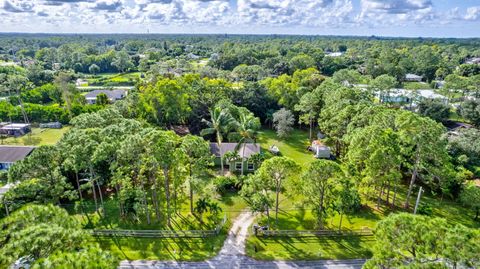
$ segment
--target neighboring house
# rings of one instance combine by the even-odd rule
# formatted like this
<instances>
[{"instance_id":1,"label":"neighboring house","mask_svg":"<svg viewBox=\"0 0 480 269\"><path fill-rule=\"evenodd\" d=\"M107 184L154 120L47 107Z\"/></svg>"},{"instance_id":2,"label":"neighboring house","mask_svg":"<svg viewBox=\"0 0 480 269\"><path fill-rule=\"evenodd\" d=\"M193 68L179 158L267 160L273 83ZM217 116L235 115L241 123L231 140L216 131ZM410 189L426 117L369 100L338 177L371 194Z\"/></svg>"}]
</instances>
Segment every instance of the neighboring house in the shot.
<instances>
[{"instance_id":1,"label":"neighboring house","mask_svg":"<svg viewBox=\"0 0 480 269\"><path fill-rule=\"evenodd\" d=\"M30 154L35 148L36 147L26 146L7 146L1 145L0 148L0 170L6 170L10 168L15 162L22 160Z\"/></svg>"},{"instance_id":2,"label":"neighboring house","mask_svg":"<svg viewBox=\"0 0 480 269\"><path fill-rule=\"evenodd\" d=\"M81 78L77 79L75 84L76 84L77 87L88 86L88 81L83 79L79 79Z\"/></svg>"},{"instance_id":3,"label":"neighboring house","mask_svg":"<svg viewBox=\"0 0 480 269\"><path fill-rule=\"evenodd\" d=\"M126 97L127 93L127 91L120 89L116 89L114 90L94 90L90 92L85 95L85 98L88 104L95 104L97 100L97 96L102 93L106 94L110 102L113 103L118 100L120 100Z\"/></svg>"},{"instance_id":4,"label":"neighboring house","mask_svg":"<svg viewBox=\"0 0 480 269\"><path fill-rule=\"evenodd\" d=\"M405 79L405 81L414 82L421 82L423 78L424 77L414 74L406 74Z\"/></svg>"},{"instance_id":5,"label":"neighboring house","mask_svg":"<svg viewBox=\"0 0 480 269\"><path fill-rule=\"evenodd\" d=\"M480 57L476 57L468 59L465 63L468 64L480 64Z\"/></svg>"},{"instance_id":6,"label":"neighboring house","mask_svg":"<svg viewBox=\"0 0 480 269\"><path fill-rule=\"evenodd\" d=\"M1 134L5 134L11 136L16 136L14 137L22 136L30 132L31 130L31 126L30 124L16 123L8 123L6 124L4 123L0 125L1 126L0 131Z\"/></svg>"},{"instance_id":7,"label":"neighboring house","mask_svg":"<svg viewBox=\"0 0 480 269\"><path fill-rule=\"evenodd\" d=\"M237 151L239 158L236 160L229 162L224 158L224 169L232 172L237 171L242 172L242 159L243 161L243 168L244 172L253 172L256 168L253 162L249 162L249 158L253 155L258 154L261 152L259 144L248 143L242 145ZM215 165L220 166L220 156L225 156L226 153L236 151L237 143L222 143L220 149L217 143L210 143L210 149L212 154L215 155Z\"/></svg>"},{"instance_id":8,"label":"neighboring house","mask_svg":"<svg viewBox=\"0 0 480 269\"><path fill-rule=\"evenodd\" d=\"M328 53L324 56L333 57L339 57L344 55L344 53L342 52L332 52Z\"/></svg>"},{"instance_id":9,"label":"neighboring house","mask_svg":"<svg viewBox=\"0 0 480 269\"><path fill-rule=\"evenodd\" d=\"M440 100L446 103L447 101L448 103L448 98L440 94L439 94L432 90L428 89L423 89L425 90L417 90L416 92L418 96L421 100ZM415 93L415 91L412 92Z\"/></svg>"},{"instance_id":10,"label":"neighboring house","mask_svg":"<svg viewBox=\"0 0 480 269\"><path fill-rule=\"evenodd\" d=\"M378 92L377 95L382 102L389 103L401 103L399 104L406 103L410 103L410 95L408 90L402 89L393 89L388 92L389 93L384 92L382 93Z\"/></svg>"},{"instance_id":11,"label":"neighboring house","mask_svg":"<svg viewBox=\"0 0 480 269\"><path fill-rule=\"evenodd\" d=\"M190 60L191 59L195 60L200 59L200 56L197 55L192 53L188 53L190 54L187 54L187 56Z\"/></svg>"},{"instance_id":12,"label":"neighboring house","mask_svg":"<svg viewBox=\"0 0 480 269\"><path fill-rule=\"evenodd\" d=\"M316 140L314 141L313 141L311 146L309 149L314 152L315 156L315 158L323 159L327 159L331 158L331 150L328 146L324 145L321 141L317 140Z\"/></svg>"},{"instance_id":13,"label":"neighboring house","mask_svg":"<svg viewBox=\"0 0 480 269\"><path fill-rule=\"evenodd\" d=\"M388 93L384 93L376 92L376 94L383 102L392 103L410 103L410 102L414 103L419 102L425 100L439 100L445 103L448 103L448 98L442 95L437 93L433 90L427 89L416 90L398 89L391 89Z\"/></svg>"},{"instance_id":14,"label":"neighboring house","mask_svg":"<svg viewBox=\"0 0 480 269\"><path fill-rule=\"evenodd\" d=\"M39 126L41 128L56 129L60 129L62 128L62 124L59 122L50 122L48 123L40 123Z\"/></svg>"}]
</instances>

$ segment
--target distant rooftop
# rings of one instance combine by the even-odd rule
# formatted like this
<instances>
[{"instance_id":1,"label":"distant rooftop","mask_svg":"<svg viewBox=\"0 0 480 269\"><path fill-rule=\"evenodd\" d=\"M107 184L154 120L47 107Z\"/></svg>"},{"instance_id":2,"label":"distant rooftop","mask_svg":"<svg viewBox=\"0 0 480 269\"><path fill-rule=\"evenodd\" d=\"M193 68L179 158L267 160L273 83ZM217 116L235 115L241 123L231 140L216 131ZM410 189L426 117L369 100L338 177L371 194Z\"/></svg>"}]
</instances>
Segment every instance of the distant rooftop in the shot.
<instances>
[{"instance_id":1,"label":"distant rooftop","mask_svg":"<svg viewBox=\"0 0 480 269\"><path fill-rule=\"evenodd\" d=\"M18 123L10 123L5 125L4 126L3 124L2 129L21 129L26 127L30 127L31 126L30 124Z\"/></svg>"},{"instance_id":2,"label":"distant rooftop","mask_svg":"<svg viewBox=\"0 0 480 269\"><path fill-rule=\"evenodd\" d=\"M410 74L406 74L406 79L422 79L423 77L418 75L409 73Z\"/></svg>"},{"instance_id":3,"label":"distant rooftop","mask_svg":"<svg viewBox=\"0 0 480 269\"><path fill-rule=\"evenodd\" d=\"M107 94L108 99L113 100L118 100L124 98L126 95L126 90L120 89L115 89L113 90L94 90L86 94L85 97L88 100L96 99L99 94L104 93L106 96Z\"/></svg>"},{"instance_id":4,"label":"distant rooftop","mask_svg":"<svg viewBox=\"0 0 480 269\"><path fill-rule=\"evenodd\" d=\"M23 159L31 153L35 147L25 146L2 146L4 145L0 146L0 163L13 163L15 162Z\"/></svg>"}]
</instances>

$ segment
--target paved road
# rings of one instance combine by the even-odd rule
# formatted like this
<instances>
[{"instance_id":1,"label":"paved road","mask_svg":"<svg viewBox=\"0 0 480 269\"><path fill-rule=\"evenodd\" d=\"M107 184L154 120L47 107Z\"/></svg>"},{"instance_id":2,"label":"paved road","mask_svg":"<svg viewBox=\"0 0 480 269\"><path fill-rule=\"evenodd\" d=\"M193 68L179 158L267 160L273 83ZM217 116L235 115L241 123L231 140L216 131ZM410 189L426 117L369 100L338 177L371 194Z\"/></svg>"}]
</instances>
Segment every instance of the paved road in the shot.
<instances>
[{"instance_id":1,"label":"paved road","mask_svg":"<svg viewBox=\"0 0 480 269\"><path fill-rule=\"evenodd\" d=\"M227 269L241 268L280 269L307 268L317 269L360 269L366 260L341 260L337 261L333 260L305 261L258 261L245 256L245 244L248 234L248 230L255 218L253 214L249 212L244 212L236 219L221 250L217 256L209 260L202 262L187 262L165 261L122 261L118 269L164 269L169 268L200 269L229 268Z\"/></svg>"}]
</instances>

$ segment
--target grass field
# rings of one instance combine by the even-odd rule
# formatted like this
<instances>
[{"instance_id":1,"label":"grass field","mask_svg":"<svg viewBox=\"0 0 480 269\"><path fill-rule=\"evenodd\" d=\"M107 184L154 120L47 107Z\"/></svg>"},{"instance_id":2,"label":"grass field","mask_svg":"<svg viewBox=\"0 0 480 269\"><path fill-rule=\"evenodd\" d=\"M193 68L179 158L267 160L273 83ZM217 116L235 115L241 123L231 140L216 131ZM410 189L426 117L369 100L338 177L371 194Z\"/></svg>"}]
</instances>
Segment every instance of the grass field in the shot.
<instances>
[{"instance_id":1,"label":"grass field","mask_svg":"<svg viewBox=\"0 0 480 269\"><path fill-rule=\"evenodd\" d=\"M214 256L218 253L226 237L226 233L224 231L221 235L208 238L191 238L185 239L181 238L173 239L147 238L100 238L96 240L102 248L111 251L121 259L132 260L171 260L194 261L200 261L205 260Z\"/></svg>"},{"instance_id":2,"label":"grass field","mask_svg":"<svg viewBox=\"0 0 480 269\"><path fill-rule=\"evenodd\" d=\"M246 204L242 198L234 193L229 193L221 197L212 198L212 200L218 202L227 218L227 222L218 236L203 238L179 238L165 239L157 238L153 239L149 238L96 238L96 241L105 249L110 250L116 254L122 259L127 259L131 260L142 259L171 260L182 260L195 261L207 259L216 255L222 246L229 228L233 219L235 219L246 206ZM138 222L120 221L118 213L108 212L106 220L95 223L97 228L122 229L165 229L165 223L158 224L154 223L149 225L143 222L139 223ZM214 224L200 224L197 219L188 212L188 204L183 204L181 216L176 216L173 221L174 229L213 229ZM82 215L76 215L81 219L86 220ZM91 217L98 220L93 214Z\"/></svg>"},{"instance_id":3,"label":"grass field","mask_svg":"<svg viewBox=\"0 0 480 269\"><path fill-rule=\"evenodd\" d=\"M263 260L305 260L328 259L344 259L367 258L371 257L370 247L374 244L373 236L356 236L354 237L306 237L298 238L276 237L272 238L250 237L247 239L246 251L248 255L256 259Z\"/></svg>"},{"instance_id":4,"label":"grass field","mask_svg":"<svg viewBox=\"0 0 480 269\"><path fill-rule=\"evenodd\" d=\"M259 238L250 235L247 244L247 253L254 258L270 260L276 259L285 260L367 258L371 255L369 250L374 242L372 236L324 237L292 238L287 237ZM279 222L276 228L284 230L310 230L317 229L316 220L309 207L302 204L302 199L297 195L287 195L283 193L280 198ZM283 156L290 157L305 168L314 159L312 154L305 149L308 144L308 131L295 130L290 137L284 140L278 139L274 131L264 129L260 134L259 141L265 151L272 144L278 146ZM464 207L457 202L446 199L440 200L427 193L421 198L421 204L432 208L432 217L442 217L452 224L459 223L472 228L480 228L480 223L473 220L474 212ZM352 229L375 228L376 223L394 211L389 206L383 205L377 210L375 202L363 197L364 207L354 215L343 217L342 229ZM402 185L397 196L395 212L401 212L405 211L402 206L406 198L406 187ZM339 229L340 216L332 211L325 224L327 229ZM265 216L257 218L256 222L263 225L268 224ZM415 202L417 189L409 200L412 206ZM413 212L410 208L407 212ZM392 192L390 197L394 197Z\"/></svg>"},{"instance_id":5,"label":"grass field","mask_svg":"<svg viewBox=\"0 0 480 269\"><path fill-rule=\"evenodd\" d=\"M132 72L130 73L104 73L96 75L86 79L88 82L89 86L131 86L135 85L136 80L141 78L141 72Z\"/></svg>"},{"instance_id":6,"label":"grass field","mask_svg":"<svg viewBox=\"0 0 480 269\"><path fill-rule=\"evenodd\" d=\"M282 156L288 157L292 159L296 162L304 167L310 163L315 160L313 153L307 150L308 145L309 147L308 131L295 129L288 138L284 139L279 139L276 134L274 130L263 128L259 134L258 141L261 144L262 150L267 151L270 146L274 145L278 147L280 151Z\"/></svg>"},{"instance_id":7,"label":"grass field","mask_svg":"<svg viewBox=\"0 0 480 269\"><path fill-rule=\"evenodd\" d=\"M59 141L63 134L67 132L70 128L68 125L60 129L54 129L32 128L32 133L21 137L15 138L17 137L10 137L5 139L1 141L2 144L7 145L31 145L35 146L46 145L52 145Z\"/></svg>"}]
</instances>

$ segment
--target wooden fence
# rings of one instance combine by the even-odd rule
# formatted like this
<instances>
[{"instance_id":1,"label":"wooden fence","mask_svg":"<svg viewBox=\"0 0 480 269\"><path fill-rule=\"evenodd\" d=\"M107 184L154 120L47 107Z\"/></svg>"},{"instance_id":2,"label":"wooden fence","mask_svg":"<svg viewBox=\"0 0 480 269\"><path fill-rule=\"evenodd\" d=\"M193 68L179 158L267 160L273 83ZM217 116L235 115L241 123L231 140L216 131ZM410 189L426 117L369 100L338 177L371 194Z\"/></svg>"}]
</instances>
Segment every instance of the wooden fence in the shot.
<instances>
[{"instance_id":1,"label":"wooden fence","mask_svg":"<svg viewBox=\"0 0 480 269\"><path fill-rule=\"evenodd\" d=\"M203 238L215 236L219 234L222 229L225 226L227 219L225 214L224 217L220 223L212 230L116 230L118 229L110 230L88 230L93 236L104 237L127 237L150 238Z\"/></svg>"},{"instance_id":2,"label":"wooden fence","mask_svg":"<svg viewBox=\"0 0 480 269\"><path fill-rule=\"evenodd\" d=\"M260 230L260 229L255 232L256 236L267 237L307 237L330 236L372 236L374 231L368 228L363 229L349 230Z\"/></svg>"}]
</instances>

